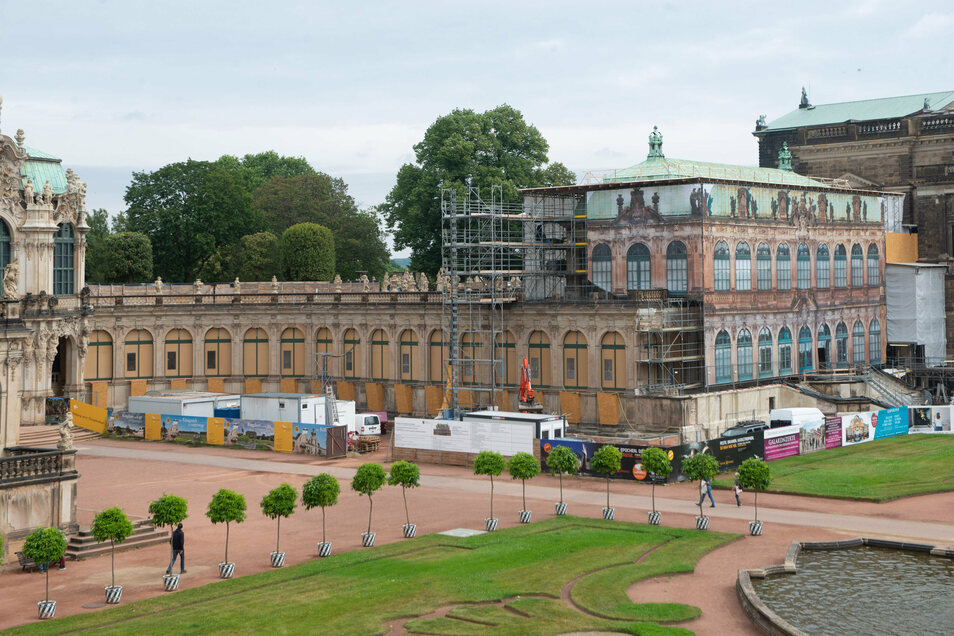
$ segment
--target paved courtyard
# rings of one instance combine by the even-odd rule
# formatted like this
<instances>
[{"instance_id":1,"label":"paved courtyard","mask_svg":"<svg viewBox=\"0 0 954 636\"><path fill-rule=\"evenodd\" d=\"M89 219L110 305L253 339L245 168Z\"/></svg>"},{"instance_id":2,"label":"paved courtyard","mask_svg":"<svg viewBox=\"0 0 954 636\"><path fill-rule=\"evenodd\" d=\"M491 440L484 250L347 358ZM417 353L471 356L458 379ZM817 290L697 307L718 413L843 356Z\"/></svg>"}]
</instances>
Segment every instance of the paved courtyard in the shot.
<instances>
[{"instance_id":1,"label":"paved courtyard","mask_svg":"<svg viewBox=\"0 0 954 636\"><path fill-rule=\"evenodd\" d=\"M264 493L285 481L299 489L313 475L326 471L340 478L342 489L338 505L327 510L327 529L336 553L360 549L361 533L368 525L368 500L350 490L350 478L360 463L385 460L385 451L339 460L222 448L192 448L156 442L98 440L82 443L77 458L80 477L78 501L80 524L88 525L96 511L118 504L133 518L146 517L149 502L166 492L181 495L189 500L190 516L185 522L187 572L179 582L183 589L218 581L217 565L224 555L225 527L212 525L204 515L209 499L218 488L231 488L246 496L249 519L231 528L229 555L238 577L270 569L268 554L274 549L276 523L262 516L259 503ZM825 540L861 536L889 537L954 546L954 494L928 495L882 504L767 494L759 497L759 518L767 523L762 537L745 536L708 553L698 563L695 572L642 581L629 588L629 597L638 602L678 601L700 606L703 616L683 625L699 634L756 634L734 598L736 570L781 562L792 540ZM422 465L422 487L408 492L411 521L417 523L419 534L462 528L480 529L489 511L489 484L487 478L475 478L467 468ZM103 586L110 584L109 556L68 563L67 570L50 572L50 594L57 602L57 616L102 610ZM169 558L169 546L159 545L116 554L116 583L124 586L123 603L164 594L160 582ZM0 616L0 630L36 620L36 601L43 598L44 576L22 572L13 558L0 576L0 593L7 601ZM282 523L281 545L288 565L314 559L321 532L321 510L306 511L300 504L294 515ZM663 514L663 525L687 528L694 527L696 485L680 484L656 488L656 506ZM378 544L400 541L404 514L400 489L386 487L375 496L372 525ZM564 497L574 515L598 517L605 502L605 481L591 478L564 478ZM712 530L745 533L752 514L752 495L746 492L742 509L736 507L731 492L715 491L716 509L706 508ZM618 520L644 522L650 505L650 486L614 480L611 495ZM517 525L521 486L504 475L495 480L494 510L503 528ZM540 475L527 486L528 505L537 520L551 516L560 492L556 478Z\"/></svg>"}]
</instances>

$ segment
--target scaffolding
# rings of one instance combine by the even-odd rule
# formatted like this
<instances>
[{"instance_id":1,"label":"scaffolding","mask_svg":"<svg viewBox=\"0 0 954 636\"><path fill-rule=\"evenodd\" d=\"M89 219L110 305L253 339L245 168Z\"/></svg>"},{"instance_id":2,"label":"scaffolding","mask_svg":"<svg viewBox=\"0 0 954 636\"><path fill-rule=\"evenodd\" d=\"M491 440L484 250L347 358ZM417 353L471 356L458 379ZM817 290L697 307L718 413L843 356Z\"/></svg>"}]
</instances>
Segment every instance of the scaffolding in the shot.
<instances>
[{"instance_id":1,"label":"scaffolding","mask_svg":"<svg viewBox=\"0 0 954 636\"><path fill-rule=\"evenodd\" d=\"M454 411L460 408L460 389L472 391L471 407L497 405L498 391L505 381L505 348L515 345L504 341L504 307L517 300L534 301L556 300L580 295L586 285L586 216L583 196L528 196L521 202L505 202L501 186L492 186L489 199L482 198L478 189L470 187L462 197L456 189L442 189L441 194L442 228L442 267L438 283L443 302L442 323L447 355L445 359L448 384L447 406Z\"/></svg>"},{"instance_id":2,"label":"scaffolding","mask_svg":"<svg viewBox=\"0 0 954 636\"><path fill-rule=\"evenodd\" d=\"M636 332L642 355L637 361L636 385L639 391L649 394L673 394L705 386L705 363L702 301L696 298L680 296L670 296L663 290L647 290L654 293L643 308L637 311Z\"/></svg>"}]
</instances>

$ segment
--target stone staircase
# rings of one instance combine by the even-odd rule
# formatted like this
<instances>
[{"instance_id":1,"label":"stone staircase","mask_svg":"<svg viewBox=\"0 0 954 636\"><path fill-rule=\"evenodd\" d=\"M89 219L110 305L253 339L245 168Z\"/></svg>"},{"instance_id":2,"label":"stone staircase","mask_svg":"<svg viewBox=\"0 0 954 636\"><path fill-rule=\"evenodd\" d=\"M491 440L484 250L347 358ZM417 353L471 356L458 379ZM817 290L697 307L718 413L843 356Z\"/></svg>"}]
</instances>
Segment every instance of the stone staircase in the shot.
<instances>
[{"instance_id":1,"label":"stone staircase","mask_svg":"<svg viewBox=\"0 0 954 636\"><path fill-rule=\"evenodd\" d=\"M149 520L143 519L137 521L133 521L134 531L124 542L115 546L116 551L122 551L159 544L168 544L170 536L169 530L156 528ZM89 528L81 528L79 532L69 537L66 552L67 559L76 560L90 558L110 553L110 542L97 542L92 536Z\"/></svg>"},{"instance_id":2,"label":"stone staircase","mask_svg":"<svg viewBox=\"0 0 954 636\"><path fill-rule=\"evenodd\" d=\"M60 439L59 432L59 427L56 425L36 425L32 426L24 426L20 428L19 439L19 445L22 446L38 448L55 448ZM84 440L100 438L99 434L89 430L74 426L72 429L74 445Z\"/></svg>"}]
</instances>

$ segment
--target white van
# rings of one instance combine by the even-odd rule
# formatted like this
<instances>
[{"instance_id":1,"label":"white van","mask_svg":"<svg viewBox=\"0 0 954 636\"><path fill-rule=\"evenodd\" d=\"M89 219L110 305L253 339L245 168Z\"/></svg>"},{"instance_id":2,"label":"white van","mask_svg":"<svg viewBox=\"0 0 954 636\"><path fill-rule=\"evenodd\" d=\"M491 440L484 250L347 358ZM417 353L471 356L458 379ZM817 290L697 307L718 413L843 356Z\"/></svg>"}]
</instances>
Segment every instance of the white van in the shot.
<instances>
[{"instance_id":1,"label":"white van","mask_svg":"<svg viewBox=\"0 0 954 636\"><path fill-rule=\"evenodd\" d=\"M806 407L798 407L796 408L776 409L770 410L770 428L776 428L795 425L800 426L807 424L823 423L825 418L824 414L818 408Z\"/></svg>"}]
</instances>

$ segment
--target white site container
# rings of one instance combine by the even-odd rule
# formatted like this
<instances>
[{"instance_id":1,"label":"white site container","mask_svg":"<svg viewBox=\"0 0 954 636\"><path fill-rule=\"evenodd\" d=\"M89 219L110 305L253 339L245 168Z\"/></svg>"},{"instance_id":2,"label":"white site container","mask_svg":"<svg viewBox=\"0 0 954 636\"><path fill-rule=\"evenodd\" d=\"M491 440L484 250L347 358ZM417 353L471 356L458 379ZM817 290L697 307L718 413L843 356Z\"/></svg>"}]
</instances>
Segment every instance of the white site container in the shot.
<instances>
[{"instance_id":1,"label":"white site container","mask_svg":"<svg viewBox=\"0 0 954 636\"><path fill-rule=\"evenodd\" d=\"M355 414L355 402L348 400L336 400L338 422L327 422L325 405L327 396L317 394L278 393L260 393L241 396L241 418L246 419L295 422L311 424L349 425L349 428L354 426Z\"/></svg>"},{"instance_id":2,"label":"white site container","mask_svg":"<svg viewBox=\"0 0 954 636\"><path fill-rule=\"evenodd\" d=\"M566 418L561 415L555 415L534 413L511 412L492 410L484 410L466 413L462 416L462 421L491 420L516 424L527 424L533 426L534 439L548 439L561 438L567 433L567 425Z\"/></svg>"},{"instance_id":3,"label":"white site container","mask_svg":"<svg viewBox=\"0 0 954 636\"><path fill-rule=\"evenodd\" d=\"M178 392L176 393L164 393L156 395L134 396L129 397L127 411L133 413L146 413L203 417L214 417L215 409L238 408L241 396L232 394L195 392Z\"/></svg>"}]
</instances>

